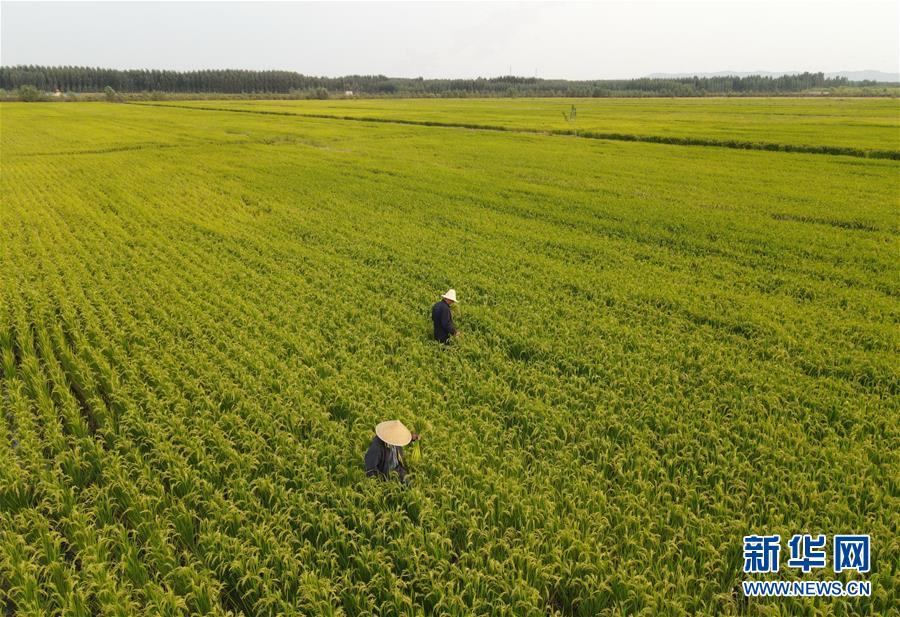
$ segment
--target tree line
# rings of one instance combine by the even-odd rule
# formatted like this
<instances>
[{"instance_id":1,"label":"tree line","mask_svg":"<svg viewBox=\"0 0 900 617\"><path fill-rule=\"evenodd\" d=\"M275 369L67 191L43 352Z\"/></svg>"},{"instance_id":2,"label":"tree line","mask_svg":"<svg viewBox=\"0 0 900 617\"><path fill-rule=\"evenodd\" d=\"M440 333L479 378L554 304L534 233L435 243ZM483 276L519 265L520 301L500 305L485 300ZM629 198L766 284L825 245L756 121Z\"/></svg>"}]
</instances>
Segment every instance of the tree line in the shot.
<instances>
[{"instance_id":1,"label":"tree line","mask_svg":"<svg viewBox=\"0 0 900 617\"><path fill-rule=\"evenodd\" d=\"M44 92L82 93L101 92L109 88L119 93L164 92L168 93L283 94L303 92L321 98L350 91L359 96L562 96L585 97L621 96L701 96L709 94L785 94L852 85L846 78L830 78L819 72L780 76L660 78L645 78L621 80L589 80L583 81L506 76L491 78L455 79L392 78L381 75L353 75L341 77L316 77L289 71L217 70L180 71L138 69L128 70L67 66L0 66L0 89L13 90L28 86ZM869 82L854 82L866 86Z\"/></svg>"}]
</instances>

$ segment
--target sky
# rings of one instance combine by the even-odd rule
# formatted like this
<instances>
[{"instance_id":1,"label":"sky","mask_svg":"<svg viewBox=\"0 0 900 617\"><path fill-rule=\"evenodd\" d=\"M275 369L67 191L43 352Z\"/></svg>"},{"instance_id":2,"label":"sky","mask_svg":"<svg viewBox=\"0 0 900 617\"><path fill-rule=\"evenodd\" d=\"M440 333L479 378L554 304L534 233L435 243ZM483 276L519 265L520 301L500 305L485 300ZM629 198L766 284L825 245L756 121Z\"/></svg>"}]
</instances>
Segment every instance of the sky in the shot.
<instances>
[{"instance_id":1,"label":"sky","mask_svg":"<svg viewBox=\"0 0 900 617\"><path fill-rule=\"evenodd\" d=\"M684 73L726 71L810 71L877 70L894 73L900 71L900 1L782 2L739 1L695 2L637 0L629 2L411 2L0 2L0 64L73 65L187 70L207 68L282 69L313 75L383 74L394 77L485 77L511 74L547 78L584 79L634 78L654 73Z\"/></svg>"}]
</instances>

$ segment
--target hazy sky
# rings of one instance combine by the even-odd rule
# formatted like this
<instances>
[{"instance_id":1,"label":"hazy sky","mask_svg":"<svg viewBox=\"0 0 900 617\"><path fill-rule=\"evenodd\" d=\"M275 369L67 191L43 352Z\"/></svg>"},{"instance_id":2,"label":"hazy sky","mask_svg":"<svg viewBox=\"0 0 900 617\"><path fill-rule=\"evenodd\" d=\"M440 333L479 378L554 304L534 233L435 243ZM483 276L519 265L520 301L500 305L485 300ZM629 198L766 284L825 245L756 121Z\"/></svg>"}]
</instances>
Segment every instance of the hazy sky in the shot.
<instances>
[{"instance_id":1,"label":"hazy sky","mask_svg":"<svg viewBox=\"0 0 900 617\"><path fill-rule=\"evenodd\" d=\"M184 70L202 68L289 69L312 75L377 74L405 77L464 77L509 74L577 79L635 77L657 72L689 72L771 70L829 71L871 69L894 72L900 70L898 27L900 0L885 2L736 2L720 0L716 2L462 3L331 2L1 2L0 12L0 62L4 64L86 65L119 68L163 68Z\"/></svg>"}]
</instances>

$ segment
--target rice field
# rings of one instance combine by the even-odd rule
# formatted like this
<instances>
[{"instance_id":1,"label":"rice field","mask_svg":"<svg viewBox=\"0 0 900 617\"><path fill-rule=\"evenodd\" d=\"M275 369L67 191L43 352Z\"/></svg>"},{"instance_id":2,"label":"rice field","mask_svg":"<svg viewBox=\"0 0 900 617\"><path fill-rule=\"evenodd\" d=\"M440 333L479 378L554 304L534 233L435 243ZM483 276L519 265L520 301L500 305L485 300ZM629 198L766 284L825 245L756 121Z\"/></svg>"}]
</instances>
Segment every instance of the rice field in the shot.
<instances>
[{"instance_id":1,"label":"rice field","mask_svg":"<svg viewBox=\"0 0 900 617\"><path fill-rule=\"evenodd\" d=\"M285 101L201 101L166 103L192 107L241 110L290 115L320 115L333 117L465 126L603 137L619 140L640 140L743 148L821 150L853 155L900 159L900 110L896 99L884 98L743 98L630 99L626 98L554 99L435 99L379 100L365 99Z\"/></svg>"},{"instance_id":2,"label":"rice field","mask_svg":"<svg viewBox=\"0 0 900 617\"><path fill-rule=\"evenodd\" d=\"M201 102L176 106L93 104L0 104L0 416L0 603L14 615L896 615L900 590L900 269L900 162L878 158L547 135L572 101L492 101ZM694 135L899 152L897 101L754 101L577 101L577 121L624 133ZM749 599L742 596L742 537L751 533L867 533L872 539L871 598ZM366 478L361 460L378 421L395 418L423 435L408 487ZM454 315L462 335L446 350L430 340L430 305L450 286L461 296ZM491 125L501 116L530 131L501 131L297 115L354 115ZM782 568L779 578L852 580L856 575Z\"/></svg>"}]
</instances>

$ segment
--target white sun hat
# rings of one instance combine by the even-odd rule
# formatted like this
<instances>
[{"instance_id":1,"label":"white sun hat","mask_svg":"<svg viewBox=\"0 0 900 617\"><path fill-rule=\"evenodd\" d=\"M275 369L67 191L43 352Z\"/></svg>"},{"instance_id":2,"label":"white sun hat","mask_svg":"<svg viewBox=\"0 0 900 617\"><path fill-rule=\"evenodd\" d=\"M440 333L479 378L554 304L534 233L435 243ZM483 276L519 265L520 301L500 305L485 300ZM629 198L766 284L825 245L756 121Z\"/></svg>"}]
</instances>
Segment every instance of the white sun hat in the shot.
<instances>
[{"instance_id":1,"label":"white sun hat","mask_svg":"<svg viewBox=\"0 0 900 617\"><path fill-rule=\"evenodd\" d=\"M391 420L382 422L376 425L375 430L376 434L381 440L390 445L403 447L410 443L412 439L412 434L399 420Z\"/></svg>"},{"instance_id":2,"label":"white sun hat","mask_svg":"<svg viewBox=\"0 0 900 617\"><path fill-rule=\"evenodd\" d=\"M456 294L455 289L450 288L446 293L445 293L441 296L444 300L445 299L449 300L453 302L457 302Z\"/></svg>"}]
</instances>

